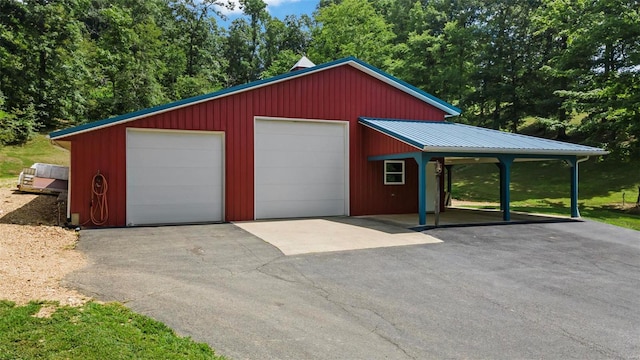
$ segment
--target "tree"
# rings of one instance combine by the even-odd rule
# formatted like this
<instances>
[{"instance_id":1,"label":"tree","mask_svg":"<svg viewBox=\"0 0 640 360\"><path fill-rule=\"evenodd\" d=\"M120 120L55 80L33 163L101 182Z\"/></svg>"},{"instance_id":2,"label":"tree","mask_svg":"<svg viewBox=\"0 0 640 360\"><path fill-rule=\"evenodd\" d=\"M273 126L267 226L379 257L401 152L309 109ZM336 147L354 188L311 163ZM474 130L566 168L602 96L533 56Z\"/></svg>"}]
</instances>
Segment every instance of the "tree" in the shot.
<instances>
[{"instance_id":1,"label":"tree","mask_svg":"<svg viewBox=\"0 0 640 360\"><path fill-rule=\"evenodd\" d=\"M595 144L605 146L620 157L640 156L640 66L640 17L637 1L612 0L593 2L582 1L572 2L561 0L545 0L539 11L537 19L541 29L557 34L553 39L557 44L557 49L547 61L545 69L560 85L554 93L562 99L562 110L571 113L578 113L586 115L579 127L579 131Z\"/></svg>"},{"instance_id":2,"label":"tree","mask_svg":"<svg viewBox=\"0 0 640 360\"><path fill-rule=\"evenodd\" d=\"M91 118L95 119L125 113L160 104L169 100L160 82L166 71L166 65L160 59L166 43L162 38L162 31L156 24L153 11L154 3L146 2L138 5L152 7L149 9L111 3L109 7L99 8L96 12L104 25L95 42L95 51L90 54L92 77L95 82L90 94L92 101Z\"/></svg>"},{"instance_id":3,"label":"tree","mask_svg":"<svg viewBox=\"0 0 640 360\"><path fill-rule=\"evenodd\" d=\"M407 40L395 45L394 58L390 71L408 82L458 106L470 106L468 100L474 89L471 77L478 69L475 63L479 47L477 37L478 32L476 19L472 16L480 11L471 0L457 8L448 1L432 1L426 4L416 1L412 3L405 0L387 0L390 4L389 17L400 21L400 36Z\"/></svg>"},{"instance_id":4,"label":"tree","mask_svg":"<svg viewBox=\"0 0 640 360\"><path fill-rule=\"evenodd\" d=\"M235 85L249 82L258 79L262 70L262 64L260 58L260 54L264 24L269 20L270 16L266 11L266 3L261 0L240 0L240 7L243 11L243 13L248 19L242 18L234 19L229 28L227 37L224 46L224 56L228 60L227 77L227 86Z\"/></svg>"},{"instance_id":5,"label":"tree","mask_svg":"<svg viewBox=\"0 0 640 360\"><path fill-rule=\"evenodd\" d=\"M231 86L246 83L255 79L257 70L255 68L256 64L253 61L253 55L249 46L250 26L244 18L234 19L228 29L228 34L225 40L223 56L229 61L226 69L227 81L226 85Z\"/></svg>"},{"instance_id":6,"label":"tree","mask_svg":"<svg viewBox=\"0 0 640 360\"><path fill-rule=\"evenodd\" d=\"M161 24L168 48L160 54L167 65L167 71L163 79L163 85L173 97L179 99L212 91L220 87L225 78L223 70L227 65L225 59L222 55L222 40L214 15L223 18L225 17L217 10L220 6L229 7L228 3L217 0L196 1L192 0L172 0L169 5L171 10L171 15L162 18L166 20Z\"/></svg>"},{"instance_id":7,"label":"tree","mask_svg":"<svg viewBox=\"0 0 640 360\"><path fill-rule=\"evenodd\" d=\"M324 62L348 56L354 56L375 66L385 68L390 60L392 50L394 35L391 27L380 14L376 13L375 9L368 0L343 0L343 1L319 8L315 15L317 26L312 30L313 38L309 54L315 61Z\"/></svg>"},{"instance_id":8,"label":"tree","mask_svg":"<svg viewBox=\"0 0 640 360\"><path fill-rule=\"evenodd\" d=\"M77 19L78 3L73 0L64 0L52 2L41 0L29 1L1 1L0 6L0 40L3 49L0 53L0 60L3 72L0 76L0 89L6 96L6 106L10 109L18 109L23 112L33 105L35 111L35 117L38 124L47 128L55 127L61 121L76 121L84 115L84 105L81 93L78 91L82 86L84 71L83 58L76 55L84 40L84 33L82 25Z\"/></svg>"},{"instance_id":9,"label":"tree","mask_svg":"<svg viewBox=\"0 0 640 360\"><path fill-rule=\"evenodd\" d=\"M539 69L542 65L540 59L540 39L536 34L531 21L534 11L538 5L537 1L521 2L510 4L499 1L493 1L488 3L478 17L483 26L479 30L479 39L481 46L477 62L480 68L474 77L477 88L473 100L476 105L474 116L485 125L495 128L507 129L516 133L525 116L536 115L539 110L537 96L545 96L531 91L533 84L539 83Z\"/></svg>"},{"instance_id":10,"label":"tree","mask_svg":"<svg viewBox=\"0 0 640 360\"><path fill-rule=\"evenodd\" d=\"M274 58L272 58L270 63L268 67L262 72L261 77L263 79L283 74L288 72L295 63L301 58L300 54L288 49L286 49L277 53Z\"/></svg>"},{"instance_id":11,"label":"tree","mask_svg":"<svg viewBox=\"0 0 640 360\"><path fill-rule=\"evenodd\" d=\"M307 50L311 40L310 27L311 21L309 17L305 15L298 17L294 15L289 15L282 21L276 18L270 18L266 23L261 54L261 59L263 70L261 77L263 78L281 74L288 71L301 57Z\"/></svg>"}]
</instances>

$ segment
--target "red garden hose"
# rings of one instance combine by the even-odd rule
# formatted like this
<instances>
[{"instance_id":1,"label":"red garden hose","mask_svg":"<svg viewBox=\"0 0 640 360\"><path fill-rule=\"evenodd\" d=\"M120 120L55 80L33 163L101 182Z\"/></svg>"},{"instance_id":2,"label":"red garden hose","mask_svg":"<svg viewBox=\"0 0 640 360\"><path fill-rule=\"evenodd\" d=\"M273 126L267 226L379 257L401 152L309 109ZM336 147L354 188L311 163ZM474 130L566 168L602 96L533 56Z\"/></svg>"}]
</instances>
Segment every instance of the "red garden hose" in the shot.
<instances>
[{"instance_id":1,"label":"red garden hose","mask_svg":"<svg viewBox=\"0 0 640 360\"><path fill-rule=\"evenodd\" d=\"M92 224L99 226L103 225L107 222L109 213L106 194L108 190L108 184L106 178L99 172L93 177L92 184L91 209L90 213Z\"/></svg>"}]
</instances>

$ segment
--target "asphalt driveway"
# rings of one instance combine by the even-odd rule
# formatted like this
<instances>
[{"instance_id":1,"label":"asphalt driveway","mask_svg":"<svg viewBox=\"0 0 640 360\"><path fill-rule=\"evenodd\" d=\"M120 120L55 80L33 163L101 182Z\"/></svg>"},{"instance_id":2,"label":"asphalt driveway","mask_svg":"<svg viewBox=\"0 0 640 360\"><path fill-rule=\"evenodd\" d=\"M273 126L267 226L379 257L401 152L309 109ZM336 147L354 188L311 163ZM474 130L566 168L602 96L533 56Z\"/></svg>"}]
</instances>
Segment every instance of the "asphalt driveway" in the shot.
<instances>
[{"instance_id":1,"label":"asphalt driveway","mask_svg":"<svg viewBox=\"0 0 640 360\"><path fill-rule=\"evenodd\" d=\"M640 358L640 232L587 221L571 223L468 227L428 230L443 243L288 256L284 256L278 249L231 224L120 229L82 230L78 248L89 256L90 266L68 277L65 282L101 300L120 300L135 311L154 317L175 329L179 333L210 344L217 352L236 359L422 359L436 358L507 359L595 359Z\"/></svg>"}]
</instances>

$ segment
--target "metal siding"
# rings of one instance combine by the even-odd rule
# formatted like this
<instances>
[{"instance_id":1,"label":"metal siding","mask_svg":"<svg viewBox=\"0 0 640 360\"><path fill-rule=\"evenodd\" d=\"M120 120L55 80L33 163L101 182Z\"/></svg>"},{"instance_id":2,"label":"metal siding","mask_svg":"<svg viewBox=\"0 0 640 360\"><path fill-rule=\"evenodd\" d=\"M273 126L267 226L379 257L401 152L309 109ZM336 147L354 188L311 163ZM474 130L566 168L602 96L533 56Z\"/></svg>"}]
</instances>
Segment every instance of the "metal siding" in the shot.
<instances>
[{"instance_id":1,"label":"metal siding","mask_svg":"<svg viewBox=\"0 0 640 360\"><path fill-rule=\"evenodd\" d=\"M193 130L193 124L195 120L196 122L199 114L199 109L203 107L198 108L194 107L188 107L189 113L186 117L186 121L185 128L188 130Z\"/></svg>"},{"instance_id":2,"label":"metal siding","mask_svg":"<svg viewBox=\"0 0 640 360\"><path fill-rule=\"evenodd\" d=\"M124 172L120 167L125 161L124 157L125 151L125 138L117 131L105 131L100 134L94 133L89 133L70 138L73 143L71 161L74 170L71 174L73 187L72 198L70 206L72 213L80 213L80 223L84 224L90 222L90 209L92 190L92 178L99 171L107 178L108 185L107 200L110 212L106 226L114 226L125 225L124 211L117 211L123 207L126 194Z\"/></svg>"},{"instance_id":3,"label":"metal siding","mask_svg":"<svg viewBox=\"0 0 640 360\"><path fill-rule=\"evenodd\" d=\"M407 183L402 186L383 186L381 162L368 162L367 156L392 152L407 152L407 145L357 124L359 116L444 120L444 112L349 66L341 66L335 68L229 96L157 114L138 120L68 137L72 142L72 186L71 213L80 213L83 224L89 219L89 208L91 179L98 169L108 177L109 185L108 199L110 214L108 226L124 226L126 202L125 151L125 128L130 127L224 131L226 140L226 162L225 221L252 220L254 211L253 180L253 116L265 116L350 121L349 133L350 165L350 215L413 212L417 211L417 169L413 160L407 161Z\"/></svg>"},{"instance_id":4,"label":"metal siding","mask_svg":"<svg viewBox=\"0 0 640 360\"><path fill-rule=\"evenodd\" d=\"M239 160L245 169L254 163L249 163L248 158L249 151L244 150L251 148L248 143L249 135L247 131L250 127L249 123L241 124L241 121L236 121L239 125L237 130L239 134L237 148L236 150L240 156ZM252 113L253 102L251 97L247 97L247 93L241 93L239 97L240 107L239 119L244 119L249 118L249 114ZM242 191L242 189L249 187L249 181L248 177L242 176L243 170L237 175L243 180L239 190L240 196L240 210L245 209L251 206L249 199L249 191Z\"/></svg>"}]
</instances>

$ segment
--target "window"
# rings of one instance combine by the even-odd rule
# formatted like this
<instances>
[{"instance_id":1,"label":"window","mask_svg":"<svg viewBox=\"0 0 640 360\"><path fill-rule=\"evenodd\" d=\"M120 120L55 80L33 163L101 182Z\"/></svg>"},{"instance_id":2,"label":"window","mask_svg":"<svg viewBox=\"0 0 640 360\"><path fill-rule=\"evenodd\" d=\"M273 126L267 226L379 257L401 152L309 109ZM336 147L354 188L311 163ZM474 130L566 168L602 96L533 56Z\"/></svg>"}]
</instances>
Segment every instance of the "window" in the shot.
<instances>
[{"instance_id":1,"label":"window","mask_svg":"<svg viewBox=\"0 0 640 360\"><path fill-rule=\"evenodd\" d=\"M404 160L384 160L384 185L404 185L405 181L405 166Z\"/></svg>"}]
</instances>

